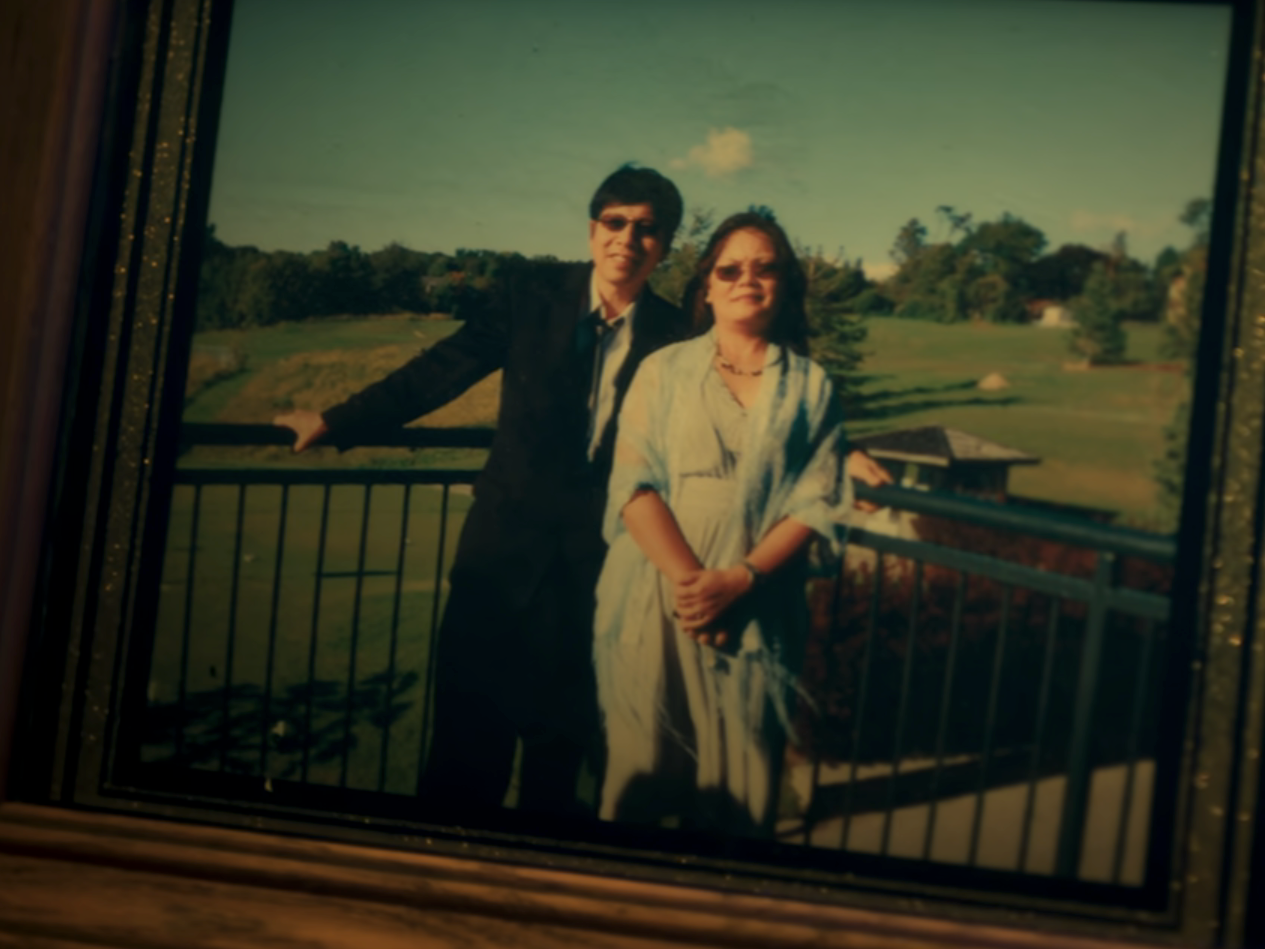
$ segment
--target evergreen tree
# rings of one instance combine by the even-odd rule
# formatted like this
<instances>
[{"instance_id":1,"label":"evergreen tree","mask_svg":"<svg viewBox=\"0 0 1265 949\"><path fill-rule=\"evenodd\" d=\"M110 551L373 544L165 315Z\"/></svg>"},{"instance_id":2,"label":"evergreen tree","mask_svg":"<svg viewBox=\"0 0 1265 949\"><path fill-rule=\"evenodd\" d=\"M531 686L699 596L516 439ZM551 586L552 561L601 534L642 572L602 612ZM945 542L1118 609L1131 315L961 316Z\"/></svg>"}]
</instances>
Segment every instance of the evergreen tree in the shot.
<instances>
[{"instance_id":1,"label":"evergreen tree","mask_svg":"<svg viewBox=\"0 0 1265 949\"><path fill-rule=\"evenodd\" d=\"M1069 335L1070 348L1092 365L1113 364L1123 360L1126 348L1127 336L1121 325L1121 313L1116 296L1113 275L1106 265L1096 262L1086 280L1083 295L1074 303L1073 312L1077 326Z\"/></svg>"},{"instance_id":2,"label":"evergreen tree","mask_svg":"<svg viewBox=\"0 0 1265 949\"><path fill-rule=\"evenodd\" d=\"M1185 471L1187 463L1187 447L1191 415L1191 404L1188 397L1178 404L1171 421L1164 431L1164 453L1154 464L1154 477L1158 488L1160 512L1165 527L1170 530L1177 530L1185 480Z\"/></svg>"},{"instance_id":3,"label":"evergreen tree","mask_svg":"<svg viewBox=\"0 0 1265 949\"><path fill-rule=\"evenodd\" d=\"M690 210L684 233L665 259L650 277L650 284L655 293L674 304L680 304L687 284L693 273L706 242L713 229L715 214L711 209L694 208Z\"/></svg>"},{"instance_id":4,"label":"evergreen tree","mask_svg":"<svg viewBox=\"0 0 1265 949\"><path fill-rule=\"evenodd\" d=\"M1172 420L1164 432L1165 450L1154 466L1154 476L1159 490L1161 511L1171 529L1177 529L1184 486L1191 418L1189 391L1193 381L1206 282L1207 258L1211 219L1211 201L1202 198L1189 201L1178 219L1193 231L1191 245L1182 255L1170 279L1184 281L1184 286L1172 301L1166 316L1164 348L1167 355L1184 361L1188 396L1177 406Z\"/></svg>"},{"instance_id":5,"label":"evergreen tree","mask_svg":"<svg viewBox=\"0 0 1265 949\"><path fill-rule=\"evenodd\" d=\"M831 261L819 255L801 252L801 260L807 279L806 309L810 327L810 345L812 357L828 371L845 405L850 407L857 401L858 389L855 372L864 360L863 344L868 334L864 316L858 312L855 301L870 288L859 263Z\"/></svg>"}]
</instances>

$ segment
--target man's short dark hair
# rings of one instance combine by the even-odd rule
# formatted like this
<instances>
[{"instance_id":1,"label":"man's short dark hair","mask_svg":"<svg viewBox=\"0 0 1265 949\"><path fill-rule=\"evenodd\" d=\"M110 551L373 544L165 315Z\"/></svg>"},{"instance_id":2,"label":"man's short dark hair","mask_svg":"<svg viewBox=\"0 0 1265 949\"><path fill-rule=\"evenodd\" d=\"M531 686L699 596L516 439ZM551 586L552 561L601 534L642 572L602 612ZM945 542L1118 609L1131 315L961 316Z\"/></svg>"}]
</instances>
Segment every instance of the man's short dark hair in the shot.
<instances>
[{"instance_id":1,"label":"man's short dark hair","mask_svg":"<svg viewBox=\"0 0 1265 949\"><path fill-rule=\"evenodd\" d=\"M626 164L607 177L598 188L590 203L590 219L597 220L604 209L612 205L648 204L652 207L665 246L669 248L683 217L683 201L677 188L670 180L655 170Z\"/></svg>"}]
</instances>

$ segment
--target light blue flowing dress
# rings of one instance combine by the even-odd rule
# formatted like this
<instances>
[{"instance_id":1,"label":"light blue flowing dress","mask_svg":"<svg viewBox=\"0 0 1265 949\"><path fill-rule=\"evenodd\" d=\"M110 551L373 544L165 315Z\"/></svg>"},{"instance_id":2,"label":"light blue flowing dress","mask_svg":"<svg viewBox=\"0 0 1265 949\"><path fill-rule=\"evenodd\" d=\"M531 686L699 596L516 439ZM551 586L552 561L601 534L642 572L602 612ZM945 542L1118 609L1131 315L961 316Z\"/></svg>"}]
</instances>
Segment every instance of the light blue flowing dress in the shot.
<instances>
[{"instance_id":1,"label":"light blue flowing dress","mask_svg":"<svg viewBox=\"0 0 1265 949\"><path fill-rule=\"evenodd\" d=\"M621 510L639 489L656 490L673 513L690 547L707 568L739 563L775 523L789 516L815 530L830 557L842 554L850 496L843 477L844 438L842 413L827 374L808 358L771 344L756 400L746 409L737 403L712 365L717 343L711 333L648 356L632 383L621 412L604 529L610 547L598 585L594 654L608 753L599 814L605 819L654 821L673 813L736 831L763 832L770 826L774 787L791 715L790 699L801 665L807 622L802 567L787 566L725 616L730 642L723 650L700 645L681 632L673 616L673 590L623 527Z\"/></svg>"}]
</instances>

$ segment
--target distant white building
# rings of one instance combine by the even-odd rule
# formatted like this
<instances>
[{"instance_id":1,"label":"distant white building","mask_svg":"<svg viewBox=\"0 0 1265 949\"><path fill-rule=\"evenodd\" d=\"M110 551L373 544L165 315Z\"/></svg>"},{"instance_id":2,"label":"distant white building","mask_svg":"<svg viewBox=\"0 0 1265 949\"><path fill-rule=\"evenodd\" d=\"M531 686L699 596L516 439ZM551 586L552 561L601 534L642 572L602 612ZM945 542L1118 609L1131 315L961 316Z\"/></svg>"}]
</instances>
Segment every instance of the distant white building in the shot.
<instances>
[{"instance_id":1,"label":"distant white building","mask_svg":"<svg viewBox=\"0 0 1265 949\"><path fill-rule=\"evenodd\" d=\"M1073 327L1075 323L1074 315L1070 309L1061 303L1048 303L1041 309L1040 314L1034 325L1044 328L1060 328L1064 329Z\"/></svg>"}]
</instances>

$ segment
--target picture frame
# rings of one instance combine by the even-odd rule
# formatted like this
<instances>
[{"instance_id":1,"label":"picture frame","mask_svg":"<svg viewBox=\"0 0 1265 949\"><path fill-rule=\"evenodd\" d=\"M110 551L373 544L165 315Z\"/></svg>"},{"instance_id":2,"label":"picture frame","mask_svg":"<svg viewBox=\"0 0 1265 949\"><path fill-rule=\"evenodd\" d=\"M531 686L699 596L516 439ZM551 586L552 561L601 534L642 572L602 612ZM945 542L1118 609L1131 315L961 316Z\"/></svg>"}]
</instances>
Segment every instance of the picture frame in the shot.
<instances>
[{"instance_id":1,"label":"picture frame","mask_svg":"<svg viewBox=\"0 0 1265 949\"><path fill-rule=\"evenodd\" d=\"M188 339L188 289L198 264L188 236L197 232L207 181L195 168L208 161L216 93L226 37L221 5L158 4L122 32L141 49L139 76L116 76L115 101L139 114L120 123L119 114L106 114L106 139L115 134L116 153L105 158L102 180L123 180L122 168L145 185L99 191L125 209L132 223L116 235L102 213L90 238L127 253L126 279L100 255L83 294L77 378L81 394L60 460L67 477L53 524L45 577L70 571L81 578L74 601L47 604L35 659L36 678L24 678L24 690L63 696L60 709L31 705L20 797L186 820L207 820L208 799L185 793L182 804L161 793L100 778L119 737L118 681L127 671L113 660L157 607L143 598L146 544L152 545L154 471L173 462L179 404L161 393L185 371L172 359ZM1217 426L1203 429L1210 460L1205 481L1194 478L1187 506L1207 509L1199 545L1185 547L1183 567L1201 571L1200 592L1184 604L1192 623L1203 615L1204 640L1191 658L1198 704L1187 708L1176 825L1171 830L1186 882L1183 893L1159 910L1096 905L1093 899L1042 905L982 888L975 897L1011 907L970 906L963 893L926 888L919 897L883 893L873 877L856 889L827 887L820 873L772 881L757 873L736 873L724 854L710 868L668 871L674 882L714 887L722 864L732 873L728 886L775 893L784 899L829 900L899 913L929 899L933 915L949 915L969 926L1037 919L1043 927L1165 940L1200 940L1212 924L1240 934L1247 923L1246 882L1251 853L1230 815L1246 815L1257 779L1249 750L1259 745L1259 668L1245 657L1254 621L1255 569L1242 554L1256 544L1253 491L1259 472L1256 354L1250 316L1257 291L1251 277L1255 191L1223 175L1219 204L1236 208L1235 224L1217 232L1211 255L1224 269L1228 313L1223 335L1201 353L1201 368L1217 366L1218 386L1201 409ZM473 841L467 831L433 845L436 853L464 853L594 873L663 879L666 858L643 872L628 864L626 851L614 842L601 855L565 853L511 824ZM317 812L266 817L248 807L214 814L215 823L350 838L353 832ZM1251 129L1256 101L1254 88L1227 108ZM93 339L107 342L98 372L90 368ZM86 318L111 299L110 319L94 325ZM38 689L35 685L77 681L85 688ZM1233 161L1254 169L1255 155ZM1243 721L1243 730L1214 726ZM54 660L75 656L68 668ZM128 140L132 158L120 157Z\"/></svg>"}]
</instances>

